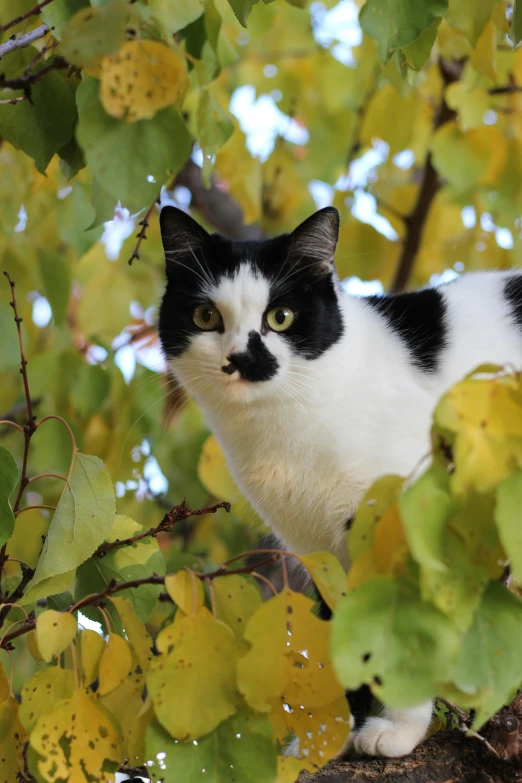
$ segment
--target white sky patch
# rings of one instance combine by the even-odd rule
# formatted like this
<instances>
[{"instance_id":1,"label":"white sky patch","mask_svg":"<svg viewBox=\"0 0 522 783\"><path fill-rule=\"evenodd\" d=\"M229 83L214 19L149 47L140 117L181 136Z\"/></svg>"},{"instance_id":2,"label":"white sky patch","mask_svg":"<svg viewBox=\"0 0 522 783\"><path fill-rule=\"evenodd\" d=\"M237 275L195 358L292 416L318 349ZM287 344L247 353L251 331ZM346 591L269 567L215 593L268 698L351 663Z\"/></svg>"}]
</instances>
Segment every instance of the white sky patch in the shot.
<instances>
[{"instance_id":1,"label":"white sky patch","mask_svg":"<svg viewBox=\"0 0 522 783\"><path fill-rule=\"evenodd\" d=\"M503 249L509 250L513 248L514 242L512 234L510 230L504 227L498 227L495 232L495 236L497 244Z\"/></svg>"},{"instance_id":2,"label":"white sky patch","mask_svg":"<svg viewBox=\"0 0 522 783\"><path fill-rule=\"evenodd\" d=\"M469 205L464 207L461 211L461 215L464 227L467 229L473 228L476 224L476 212L473 206Z\"/></svg>"},{"instance_id":3,"label":"white sky patch","mask_svg":"<svg viewBox=\"0 0 522 783\"><path fill-rule=\"evenodd\" d=\"M377 280L369 281L364 281L355 276L353 276L343 280L341 284L345 291L354 296L366 296L384 293L384 289L381 281Z\"/></svg>"},{"instance_id":4,"label":"white sky patch","mask_svg":"<svg viewBox=\"0 0 522 783\"><path fill-rule=\"evenodd\" d=\"M271 95L263 94L256 99L256 92L254 86L246 85L236 89L232 96L229 109L238 120L241 128L247 138L247 146L251 154L264 160L268 158L274 147L276 137L281 136L288 141L300 145L307 144L309 137L308 131L279 109Z\"/></svg>"},{"instance_id":5,"label":"white sky patch","mask_svg":"<svg viewBox=\"0 0 522 783\"><path fill-rule=\"evenodd\" d=\"M415 156L412 150L406 149L395 154L392 160L395 166L402 170L408 170L414 164L415 160Z\"/></svg>"},{"instance_id":6,"label":"white sky patch","mask_svg":"<svg viewBox=\"0 0 522 783\"><path fill-rule=\"evenodd\" d=\"M107 258L112 261L117 261L124 241L132 234L135 228L135 216L132 216L129 210L125 208L118 202L113 219L104 223L104 232L100 240L104 245Z\"/></svg>"},{"instance_id":7,"label":"white sky patch","mask_svg":"<svg viewBox=\"0 0 522 783\"><path fill-rule=\"evenodd\" d=\"M431 286L437 286L446 283L448 283L458 278L459 274L453 269L445 269L442 273L438 274L432 274L429 282Z\"/></svg>"},{"instance_id":8,"label":"white sky patch","mask_svg":"<svg viewBox=\"0 0 522 783\"><path fill-rule=\"evenodd\" d=\"M155 457L149 456L146 461L143 470L143 475L147 483L149 488L154 495L163 494L167 492L169 484L158 463Z\"/></svg>"},{"instance_id":9,"label":"white sky patch","mask_svg":"<svg viewBox=\"0 0 522 783\"><path fill-rule=\"evenodd\" d=\"M309 184L308 188L316 204L317 209L321 209L332 204L334 192L334 188L327 183L319 180L312 180Z\"/></svg>"},{"instance_id":10,"label":"white sky patch","mask_svg":"<svg viewBox=\"0 0 522 783\"><path fill-rule=\"evenodd\" d=\"M80 612L78 614L78 620L81 626L85 629L92 630L101 635L102 635L102 627L100 623L95 621L90 620L89 618Z\"/></svg>"},{"instance_id":11,"label":"white sky patch","mask_svg":"<svg viewBox=\"0 0 522 783\"><path fill-rule=\"evenodd\" d=\"M336 188L340 190L350 190L359 187L366 187L375 168L387 160L389 152L389 145L385 142L375 138L372 142L372 148L368 150L362 155L351 163L348 174L340 177L336 184Z\"/></svg>"},{"instance_id":12,"label":"white sky patch","mask_svg":"<svg viewBox=\"0 0 522 783\"><path fill-rule=\"evenodd\" d=\"M43 328L47 326L50 322L52 317L52 309L50 304L44 296L39 295L33 300L32 319L36 326Z\"/></svg>"},{"instance_id":13,"label":"white sky patch","mask_svg":"<svg viewBox=\"0 0 522 783\"><path fill-rule=\"evenodd\" d=\"M18 218L18 222L14 229L15 233L20 233L24 231L26 227L28 217L26 209L23 203L20 208L17 216Z\"/></svg>"},{"instance_id":14,"label":"white sky patch","mask_svg":"<svg viewBox=\"0 0 522 783\"><path fill-rule=\"evenodd\" d=\"M362 222L371 225L380 233L392 241L397 241L399 237L396 231L387 219L383 216L378 214L376 200L374 196L361 190L357 190L354 194L354 199L351 211L356 218Z\"/></svg>"},{"instance_id":15,"label":"white sky patch","mask_svg":"<svg viewBox=\"0 0 522 783\"><path fill-rule=\"evenodd\" d=\"M339 60L348 66L355 67L355 62L352 51L353 48L360 45L362 41L362 32L358 20L358 9L354 0L343 0L328 11L322 2L314 2L310 7L310 11L315 38L324 47L332 46L332 54Z\"/></svg>"}]
</instances>

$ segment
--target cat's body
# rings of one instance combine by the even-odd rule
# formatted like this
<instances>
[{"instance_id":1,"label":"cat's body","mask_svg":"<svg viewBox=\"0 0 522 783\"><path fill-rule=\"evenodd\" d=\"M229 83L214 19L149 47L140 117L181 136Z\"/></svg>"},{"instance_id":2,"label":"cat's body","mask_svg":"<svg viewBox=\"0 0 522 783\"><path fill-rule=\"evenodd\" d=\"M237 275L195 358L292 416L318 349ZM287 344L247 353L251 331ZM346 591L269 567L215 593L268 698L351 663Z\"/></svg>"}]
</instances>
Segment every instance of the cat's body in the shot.
<instances>
[{"instance_id":1,"label":"cat's body","mask_svg":"<svg viewBox=\"0 0 522 783\"><path fill-rule=\"evenodd\" d=\"M343 291L332 270L337 233L337 214L327 208L309 219L291 235L256 245L209 237L181 212L166 207L161 216L169 282L160 314L160 336L173 373L200 403L226 455L233 476L255 508L288 549L299 554L328 549L348 568L347 531L360 499L375 478L386 473L410 474L429 449L429 429L434 405L443 392L479 364L489 362L522 366L522 275L512 272L470 274L442 287L391 297L356 298ZM425 733L432 711L428 703L412 711L386 711L381 718L370 718L355 735L356 749L380 755L401 755L410 751ZM214 330L199 329L191 319L195 307L207 303L218 312L221 321ZM292 323L281 331L272 314L290 311Z\"/></svg>"}]
</instances>

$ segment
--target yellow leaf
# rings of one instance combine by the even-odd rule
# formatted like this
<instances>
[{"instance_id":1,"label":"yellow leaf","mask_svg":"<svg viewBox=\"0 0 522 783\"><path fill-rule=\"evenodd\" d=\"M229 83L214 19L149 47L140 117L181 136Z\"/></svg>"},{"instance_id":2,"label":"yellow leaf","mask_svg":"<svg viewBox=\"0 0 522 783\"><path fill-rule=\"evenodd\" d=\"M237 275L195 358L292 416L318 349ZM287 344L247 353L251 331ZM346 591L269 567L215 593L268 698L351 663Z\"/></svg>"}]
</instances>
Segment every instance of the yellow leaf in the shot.
<instances>
[{"instance_id":1,"label":"yellow leaf","mask_svg":"<svg viewBox=\"0 0 522 783\"><path fill-rule=\"evenodd\" d=\"M76 620L72 614L59 612L54 610L47 610L38 616L36 624L36 635L38 648L44 661L49 662L65 650L73 640L77 631L77 624Z\"/></svg>"},{"instance_id":2,"label":"yellow leaf","mask_svg":"<svg viewBox=\"0 0 522 783\"><path fill-rule=\"evenodd\" d=\"M27 737L18 716L18 705L14 696L9 696L7 700L0 704L0 781L7 783L14 783L19 780L23 780L22 774L25 768L24 747Z\"/></svg>"},{"instance_id":3,"label":"yellow leaf","mask_svg":"<svg viewBox=\"0 0 522 783\"><path fill-rule=\"evenodd\" d=\"M99 665L99 684L98 691L100 695L104 695L110 692L119 686L124 679L129 676L132 665L132 660L130 650L126 641L120 635L110 632L107 644L103 652Z\"/></svg>"},{"instance_id":4,"label":"yellow leaf","mask_svg":"<svg viewBox=\"0 0 522 783\"><path fill-rule=\"evenodd\" d=\"M374 529L374 547L376 563L380 573L385 574L394 574L402 567L409 551L407 540L403 528L398 508L398 504L394 503L390 508L386 510Z\"/></svg>"},{"instance_id":5,"label":"yellow leaf","mask_svg":"<svg viewBox=\"0 0 522 783\"><path fill-rule=\"evenodd\" d=\"M214 619L206 608L202 607L197 614L188 615L160 632L157 641L157 648L163 651L160 656L154 658L147 676L147 684L154 706L156 717L174 739L184 740L195 739L209 733L224 720L237 712L239 705L239 695L236 688L236 669L237 649L233 633L229 627L220 621Z\"/></svg>"},{"instance_id":6,"label":"yellow leaf","mask_svg":"<svg viewBox=\"0 0 522 783\"><path fill-rule=\"evenodd\" d=\"M484 115L490 106L490 101L488 95L484 89L474 88L463 82L454 82L447 87L446 92L446 101L448 105L458 113L457 119L459 127L464 131L476 127L482 124Z\"/></svg>"},{"instance_id":7,"label":"yellow leaf","mask_svg":"<svg viewBox=\"0 0 522 783\"><path fill-rule=\"evenodd\" d=\"M313 601L300 594L287 589L263 604L251 618L245 632L245 640L251 643L251 649L238 663L238 686L250 706L259 711L268 712L273 705L273 699L282 698L298 701L299 705L314 707L328 704L344 692L335 675L329 657L330 624L321 620L312 614Z\"/></svg>"},{"instance_id":8,"label":"yellow leaf","mask_svg":"<svg viewBox=\"0 0 522 783\"><path fill-rule=\"evenodd\" d=\"M257 222L261 216L262 184L262 172L260 159L253 157L246 147L245 134L237 127L230 138L217 152L214 168L223 179L227 191L238 202L242 209L245 223Z\"/></svg>"},{"instance_id":9,"label":"yellow leaf","mask_svg":"<svg viewBox=\"0 0 522 783\"><path fill-rule=\"evenodd\" d=\"M73 695L75 685L74 674L71 669L63 669L58 666L51 666L46 669L36 672L25 684L21 692L20 719L27 733L31 733L40 716L53 709L54 705Z\"/></svg>"},{"instance_id":10,"label":"yellow leaf","mask_svg":"<svg viewBox=\"0 0 522 783\"><path fill-rule=\"evenodd\" d=\"M9 681L3 665L0 661L0 703L3 703L8 697L11 691Z\"/></svg>"},{"instance_id":11,"label":"yellow leaf","mask_svg":"<svg viewBox=\"0 0 522 783\"><path fill-rule=\"evenodd\" d=\"M239 575L231 575L217 578L213 580L214 599L217 618L229 625L234 632L238 643L242 641L248 621L261 605L262 603L259 591L256 586Z\"/></svg>"},{"instance_id":12,"label":"yellow leaf","mask_svg":"<svg viewBox=\"0 0 522 783\"><path fill-rule=\"evenodd\" d=\"M491 19L487 25L478 41L475 49L470 56L470 60L475 70L489 78L495 81L496 75L496 27Z\"/></svg>"},{"instance_id":13,"label":"yellow leaf","mask_svg":"<svg viewBox=\"0 0 522 783\"><path fill-rule=\"evenodd\" d=\"M365 114L361 132L361 141L366 146L371 146L373 139L385 139L390 146L390 154L393 155L409 147L412 133L419 107L419 103L413 93L405 97L401 96L390 84L385 84L372 98ZM398 116L402 117L400 124L393 120Z\"/></svg>"},{"instance_id":14,"label":"yellow leaf","mask_svg":"<svg viewBox=\"0 0 522 783\"><path fill-rule=\"evenodd\" d=\"M228 469L225 456L222 450L214 436L209 436L203 446L198 466L198 478L205 488L215 497L219 500L231 502L234 512L243 519L249 519L254 513L249 503L242 495Z\"/></svg>"},{"instance_id":15,"label":"yellow leaf","mask_svg":"<svg viewBox=\"0 0 522 783\"><path fill-rule=\"evenodd\" d=\"M295 783L303 767L303 763L298 759L293 756L287 755L278 756L277 763L277 775L275 783Z\"/></svg>"},{"instance_id":16,"label":"yellow leaf","mask_svg":"<svg viewBox=\"0 0 522 783\"><path fill-rule=\"evenodd\" d=\"M112 715L120 729L122 754L128 761L129 766L138 766L143 763L145 734L145 730L152 716L151 701L144 702L142 697L144 688L143 676L137 682L127 677L117 688L100 698L100 705Z\"/></svg>"},{"instance_id":17,"label":"yellow leaf","mask_svg":"<svg viewBox=\"0 0 522 783\"><path fill-rule=\"evenodd\" d=\"M30 653L36 662L43 660L42 656L39 650L37 640L36 631L30 631L27 635L27 646Z\"/></svg>"},{"instance_id":18,"label":"yellow leaf","mask_svg":"<svg viewBox=\"0 0 522 783\"><path fill-rule=\"evenodd\" d=\"M281 742L289 735L294 735L299 741L299 768L313 771L324 766L327 762L341 751L347 741L350 731L350 713L348 703L344 694L331 703L319 708L301 708L299 700L295 702L285 701L286 708L282 704L278 704L269 715L274 727L277 739Z\"/></svg>"},{"instance_id":19,"label":"yellow leaf","mask_svg":"<svg viewBox=\"0 0 522 783\"><path fill-rule=\"evenodd\" d=\"M92 630L87 629L82 631L80 635L81 665L84 675L85 683L88 685L92 683L97 679L100 661L105 649L105 642L103 637L98 633Z\"/></svg>"},{"instance_id":20,"label":"yellow leaf","mask_svg":"<svg viewBox=\"0 0 522 783\"><path fill-rule=\"evenodd\" d=\"M140 666L143 672L148 671L153 657L152 650L153 643L149 634L144 626L135 614L132 604L128 599L118 597L112 599L113 604L115 605L125 630L125 632L137 658Z\"/></svg>"},{"instance_id":21,"label":"yellow leaf","mask_svg":"<svg viewBox=\"0 0 522 783\"><path fill-rule=\"evenodd\" d=\"M187 79L185 63L175 51L158 42L146 40L126 41L116 56L104 58L102 62L100 100L106 112L114 117L123 118L129 123L152 117L161 109L173 104L181 105L187 86Z\"/></svg>"},{"instance_id":22,"label":"yellow leaf","mask_svg":"<svg viewBox=\"0 0 522 783\"><path fill-rule=\"evenodd\" d=\"M189 614L197 612L204 602L204 593L201 581L196 576L185 569L181 569L178 573L169 575L165 577L165 588L172 599L182 610L185 614Z\"/></svg>"},{"instance_id":23,"label":"yellow leaf","mask_svg":"<svg viewBox=\"0 0 522 783\"><path fill-rule=\"evenodd\" d=\"M340 563L335 556L327 552L320 552L315 554L300 556L299 558L308 571L321 595L324 600L333 611L337 603L342 596L346 594L347 585L346 582L346 574Z\"/></svg>"},{"instance_id":24,"label":"yellow leaf","mask_svg":"<svg viewBox=\"0 0 522 783\"><path fill-rule=\"evenodd\" d=\"M50 711L40 717L30 736L30 745L38 755L38 772L46 783L57 783L62 780L74 783L113 783L114 779L113 773L123 761L118 734L111 722L102 711L98 709L82 689L77 689L72 697L61 702Z\"/></svg>"}]
</instances>

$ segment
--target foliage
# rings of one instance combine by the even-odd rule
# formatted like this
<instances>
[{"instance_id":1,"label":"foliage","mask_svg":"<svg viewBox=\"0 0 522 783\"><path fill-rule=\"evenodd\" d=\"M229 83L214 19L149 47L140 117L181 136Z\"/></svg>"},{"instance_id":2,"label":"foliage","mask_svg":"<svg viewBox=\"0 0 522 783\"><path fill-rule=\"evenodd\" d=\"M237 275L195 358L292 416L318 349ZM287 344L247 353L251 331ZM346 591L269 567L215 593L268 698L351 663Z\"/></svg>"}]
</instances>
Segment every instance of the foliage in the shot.
<instances>
[{"instance_id":1,"label":"foliage","mask_svg":"<svg viewBox=\"0 0 522 783\"><path fill-rule=\"evenodd\" d=\"M475 708L475 725L481 726L520 687L522 544L518 514L522 497L522 389L520 376L488 367L449 390L433 415L431 464L412 477L383 477L367 492L350 533L350 576L328 552L297 557L275 550L253 551L264 528L228 473L223 455L193 401L188 401L163 371L151 309L163 290L163 260L155 204L163 184L176 201L190 193L191 207L204 225L244 239L288 230L312 211L318 181L342 214L337 270L394 288L423 284L446 269L506 268L519 262L522 194L521 50L522 8L500 0L397 0L360 2L360 40L349 48L321 29L321 18L335 2L309 8L304 0L136 0L46 0L4 0L0 9L0 255L2 268L15 280L16 327L6 285L0 296L0 567L0 781L113 781L117 769L169 782L199 780L204 769L218 782L292 783L301 768L316 770L342 748L350 731L344 688L368 683L379 700L398 707L438 695L466 710ZM276 102L284 121L260 155L244 116L232 114L231 99L245 84ZM330 625L317 618L313 600L290 589L288 561L301 561L335 615ZM139 219L140 233L123 241L121 264L110 244L117 231L127 237ZM291 736L300 738L301 761L280 754ZM365 197L376 207L371 219L359 207ZM52 316L43 324L41 312L47 301ZM100 624L101 634L87 627L87 618Z\"/></svg>"}]
</instances>

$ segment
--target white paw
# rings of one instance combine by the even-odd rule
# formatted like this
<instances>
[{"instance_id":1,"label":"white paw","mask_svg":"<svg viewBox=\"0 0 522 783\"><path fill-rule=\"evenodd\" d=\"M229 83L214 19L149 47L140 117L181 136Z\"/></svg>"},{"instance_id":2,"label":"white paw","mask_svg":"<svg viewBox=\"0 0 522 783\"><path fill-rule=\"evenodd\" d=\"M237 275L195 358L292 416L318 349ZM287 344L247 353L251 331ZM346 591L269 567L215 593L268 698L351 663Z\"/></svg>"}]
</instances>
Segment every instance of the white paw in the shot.
<instances>
[{"instance_id":1,"label":"white paw","mask_svg":"<svg viewBox=\"0 0 522 783\"><path fill-rule=\"evenodd\" d=\"M376 717L371 717L365 723L353 736L352 742L354 750L359 754L364 755L387 757L401 757L410 754L422 738L417 727L405 726L394 722L386 718Z\"/></svg>"}]
</instances>

